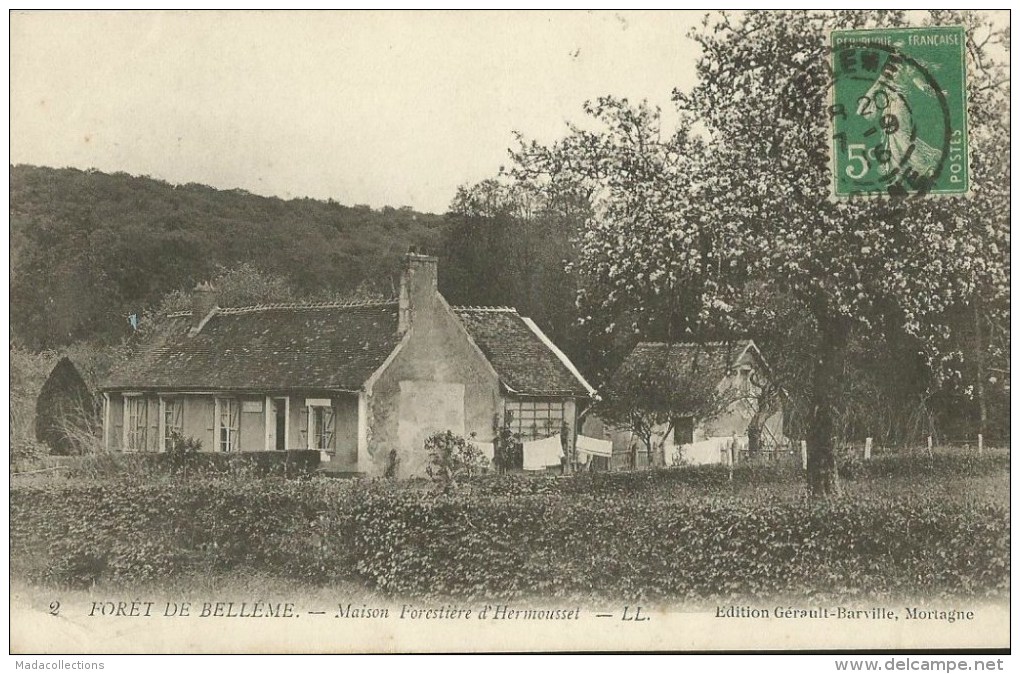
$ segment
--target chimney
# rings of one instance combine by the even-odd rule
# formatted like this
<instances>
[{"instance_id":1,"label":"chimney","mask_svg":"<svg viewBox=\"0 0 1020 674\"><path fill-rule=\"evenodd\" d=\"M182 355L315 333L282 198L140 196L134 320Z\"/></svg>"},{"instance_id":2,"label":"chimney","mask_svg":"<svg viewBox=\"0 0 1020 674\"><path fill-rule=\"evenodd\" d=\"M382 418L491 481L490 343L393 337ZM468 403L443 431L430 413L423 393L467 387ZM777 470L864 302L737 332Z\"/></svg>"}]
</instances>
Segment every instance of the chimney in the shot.
<instances>
[{"instance_id":1,"label":"chimney","mask_svg":"<svg viewBox=\"0 0 1020 674\"><path fill-rule=\"evenodd\" d=\"M217 308L217 300L215 288L208 282L202 282L197 285L192 293L191 326L190 333L193 335L198 333L213 310Z\"/></svg>"},{"instance_id":2,"label":"chimney","mask_svg":"<svg viewBox=\"0 0 1020 674\"><path fill-rule=\"evenodd\" d=\"M418 253L413 250L405 255L400 287L398 327L398 334L403 335L415 322L417 316L431 311L438 296L437 283L437 269L438 261L436 257Z\"/></svg>"}]
</instances>

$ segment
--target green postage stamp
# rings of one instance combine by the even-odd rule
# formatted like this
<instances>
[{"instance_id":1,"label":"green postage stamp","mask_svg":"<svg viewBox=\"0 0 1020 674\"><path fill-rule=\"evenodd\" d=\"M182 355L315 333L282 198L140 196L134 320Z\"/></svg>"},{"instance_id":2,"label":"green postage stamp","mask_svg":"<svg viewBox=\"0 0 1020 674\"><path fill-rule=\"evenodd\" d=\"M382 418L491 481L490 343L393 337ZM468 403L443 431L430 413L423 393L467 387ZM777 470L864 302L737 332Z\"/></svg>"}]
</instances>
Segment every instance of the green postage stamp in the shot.
<instances>
[{"instance_id":1,"label":"green postage stamp","mask_svg":"<svg viewBox=\"0 0 1020 674\"><path fill-rule=\"evenodd\" d=\"M833 31L831 35L833 82L829 113L832 129L832 167L834 196L839 197L878 195L964 195L969 191L968 144L966 112L965 63L966 35L963 26L940 26L936 27Z\"/></svg>"}]
</instances>

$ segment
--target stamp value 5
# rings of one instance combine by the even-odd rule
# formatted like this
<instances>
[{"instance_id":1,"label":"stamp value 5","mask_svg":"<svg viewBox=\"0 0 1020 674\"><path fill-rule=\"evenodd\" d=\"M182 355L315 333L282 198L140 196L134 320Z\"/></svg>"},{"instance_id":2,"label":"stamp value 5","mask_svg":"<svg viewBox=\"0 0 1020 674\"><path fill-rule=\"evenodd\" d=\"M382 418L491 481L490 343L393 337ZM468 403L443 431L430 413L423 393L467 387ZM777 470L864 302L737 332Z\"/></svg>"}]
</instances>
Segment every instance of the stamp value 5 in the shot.
<instances>
[{"instance_id":1,"label":"stamp value 5","mask_svg":"<svg viewBox=\"0 0 1020 674\"><path fill-rule=\"evenodd\" d=\"M831 35L833 83L829 114L832 130L832 164L833 192L836 197L879 195L963 195L969 191L966 109L965 62L966 35L964 28L955 26L916 28L834 31Z\"/></svg>"}]
</instances>

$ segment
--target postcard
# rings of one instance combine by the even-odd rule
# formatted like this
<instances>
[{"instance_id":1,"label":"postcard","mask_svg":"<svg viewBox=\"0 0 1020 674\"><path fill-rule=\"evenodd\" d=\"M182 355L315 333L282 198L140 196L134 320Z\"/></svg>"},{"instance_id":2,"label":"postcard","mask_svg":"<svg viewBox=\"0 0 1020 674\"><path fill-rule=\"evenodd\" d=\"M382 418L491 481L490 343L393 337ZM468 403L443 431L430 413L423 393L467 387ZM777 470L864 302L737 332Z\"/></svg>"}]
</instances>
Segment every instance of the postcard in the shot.
<instances>
[{"instance_id":1,"label":"postcard","mask_svg":"<svg viewBox=\"0 0 1020 674\"><path fill-rule=\"evenodd\" d=\"M1009 14L1005 11L13 11L10 16L10 646L12 655L626 652L787 653L959 652L985 659L1010 648L1010 299Z\"/></svg>"}]
</instances>

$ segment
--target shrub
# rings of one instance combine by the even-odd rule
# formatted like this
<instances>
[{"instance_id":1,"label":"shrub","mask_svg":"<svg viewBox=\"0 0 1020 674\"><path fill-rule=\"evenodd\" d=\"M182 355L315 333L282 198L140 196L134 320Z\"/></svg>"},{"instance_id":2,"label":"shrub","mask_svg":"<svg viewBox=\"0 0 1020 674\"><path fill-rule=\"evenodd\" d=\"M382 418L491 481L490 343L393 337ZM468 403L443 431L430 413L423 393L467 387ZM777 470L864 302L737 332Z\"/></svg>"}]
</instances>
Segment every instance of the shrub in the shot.
<instances>
[{"instance_id":1,"label":"shrub","mask_svg":"<svg viewBox=\"0 0 1020 674\"><path fill-rule=\"evenodd\" d=\"M398 451L394 448L389 451L383 475L386 478L395 478L399 475L400 459Z\"/></svg>"},{"instance_id":2,"label":"shrub","mask_svg":"<svg viewBox=\"0 0 1020 674\"><path fill-rule=\"evenodd\" d=\"M31 470L38 467L49 453L49 448L41 443L32 440L12 438L10 445L9 464L10 472L17 472Z\"/></svg>"},{"instance_id":3,"label":"shrub","mask_svg":"<svg viewBox=\"0 0 1020 674\"><path fill-rule=\"evenodd\" d=\"M35 425L36 438L48 446L53 454L64 455L87 453L95 444L90 440L96 437L99 420L96 402L81 375L69 358L65 356L59 360L44 383L36 402Z\"/></svg>"},{"instance_id":4,"label":"shrub","mask_svg":"<svg viewBox=\"0 0 1020 674\"><path fill-rule=\"evenodd\" d=\"M10 536L12 573L63 584L87 585L99 581L141 580L188 572L256 570L316 583L355 577L376 590L403 595L510 598L530 595L621 599L711 600L788 595L817 597L896 596L1009 596L1010 538L1008 505L944 498L907 470L928 470L923 462L906 457L881 464L881 470L899 473L884 489L895 497L860 496L818 502L777 497L774 489L739 498L721 496L730 484L725 466L540 478L488 474L463 482L465 488L443 492L420 489L420 482L350 481L311 476L301 480L198 473L156 481L66 480L44 485L14 484L11 489ZM737 467L733 483L756 484L771 478L800 488L800 473ZM1003 459L976 458L935 464L939 475L1003 467Z\"/></svg>"},{"instance_id":5,"label":"shrub","mask_svg":"<svg viewBox=\"0 0 1020 674\"><path fill-rule=\"evenodd\" d=\"M425 440L424 447L429 459L426 469L427 474L446 491L455 487L458 481L480 474L488 468L488 461L477 447L464 438L455 434L451 431L435 432Z\"/></svg>"},{"instance_id":6,"label":"shrub","mask_svg":"<svg viewBox=\"0 0 1020 674\"><path fill-rule=\"evenodd\" d=\"M187 471L188 467L195 463L195 458L202 448L201 440L191 437L186 437L176 431L172 431L168 439L166 450L166 461L169 465L171 472Z\"/></svg>"},{"instance_id":7,"label":"shrub","mask_svg":"<svg viewBox=\"0 0 1020 674\"><path fill-rule=\"evenodd\" d=\"M229 475L254 477L265 476L297 477L315 472L320 463L320 453L316 450L301 450L241 452L202 452L200 441L182 437L177 443L172 442L167 452L153 453L115 452L83 457L70 472L70 476L90 479L107 477L112 478L122 478L126 476L145 477L149 478L169 475L183 471L188 474Z\"/></svg>"}]
</instances>

